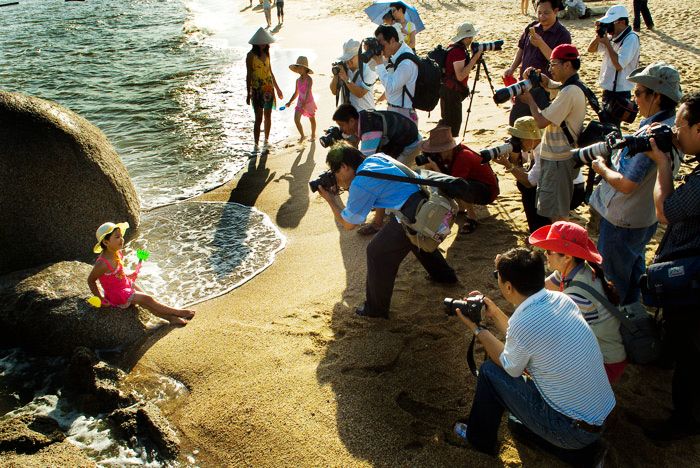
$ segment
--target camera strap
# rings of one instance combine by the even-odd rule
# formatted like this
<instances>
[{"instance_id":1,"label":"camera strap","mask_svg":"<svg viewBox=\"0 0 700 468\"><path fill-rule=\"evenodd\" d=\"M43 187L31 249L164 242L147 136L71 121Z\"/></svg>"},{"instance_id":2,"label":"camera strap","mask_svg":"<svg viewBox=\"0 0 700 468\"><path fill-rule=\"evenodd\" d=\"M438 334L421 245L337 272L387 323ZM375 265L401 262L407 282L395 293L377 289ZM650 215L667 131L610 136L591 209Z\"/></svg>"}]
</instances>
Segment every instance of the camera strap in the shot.
<instances>
[{"instance_id":1,"label":"camera strap","mask_svg":"<svg viewBox=\"0 0 700 468\"><path fill-rule=\"evenodd\" d=\"M563 89L567 86L572 85L577 86L583 93L588 103L601 121L602 121L601 110L599 102L594 93L584 84L580 80L578 74L575 74L567 80L563 85L561 89ZM563 120L560 126L568 141L571 147L577 147L577 142L566 124L566 120Z\"/></svg>"},{"instance_id":2,"label":"camera strap","mask_svg":"<svg viewBox=\"0 0 700 468\"><path fill-rule=\"evenodd\" d=\"M478 372L475 361L474 356L474 350L475 344L477 337L473 334L472 339L467 351L467 358L466 356L468 366L471 373L476 377L478 377Z\"/></svg>"},{"instance_id":3,"label":"camera strap","mask_svg":"<svg viewBox=\"0 0 700 468\"><path fill-rule=\"evenodd\" d=\"M622 36L612 41L615 43L619 43L620 45L618 51L621 50L622 47L626 38L631 35L638 36L632 32L632 29L629 25L621 35ZM616 92L616 88L619 72L616 68L613 85L612 93Z\"/></svg>"}]
</instances>

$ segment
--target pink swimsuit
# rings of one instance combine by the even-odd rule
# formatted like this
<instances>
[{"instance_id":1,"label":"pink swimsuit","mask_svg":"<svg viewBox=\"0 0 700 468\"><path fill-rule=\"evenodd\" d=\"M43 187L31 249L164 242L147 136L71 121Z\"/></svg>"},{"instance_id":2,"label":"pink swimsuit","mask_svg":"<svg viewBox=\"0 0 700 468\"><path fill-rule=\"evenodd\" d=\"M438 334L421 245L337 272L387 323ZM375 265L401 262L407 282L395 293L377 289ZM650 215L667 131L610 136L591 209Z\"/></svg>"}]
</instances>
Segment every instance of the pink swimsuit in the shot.
<instances>
[{"instance_id":1,"label":"pink swimsuit","mask_svg":"<svg viewBox=\"0 0 700 468\"><path fill-rule=\"evenodd\" d=\"M297 85L298 99L295 111L306 117L314 117L317 109L313 96L311 86L311 80L299 78L296 83Z\"/></svg>"},{"instance_id":2,"label":"pink swimsuit","mask_svg":"<svg viewBox=\"0 0 700 468\"><path fill-rule=\"evenodd\" d=\"M116 271L104 257L99 256L96 261L101 261L107 265L109 272L102 275L98 279L104 291L104 298L110 303L106 305L122 308L128 308L131 304L135 291L133 284L133 280L125 274L123 266L121 262L118 263ZM119 252L120 261L123 261L123 254Z\"/></svg>"}]
</instances>

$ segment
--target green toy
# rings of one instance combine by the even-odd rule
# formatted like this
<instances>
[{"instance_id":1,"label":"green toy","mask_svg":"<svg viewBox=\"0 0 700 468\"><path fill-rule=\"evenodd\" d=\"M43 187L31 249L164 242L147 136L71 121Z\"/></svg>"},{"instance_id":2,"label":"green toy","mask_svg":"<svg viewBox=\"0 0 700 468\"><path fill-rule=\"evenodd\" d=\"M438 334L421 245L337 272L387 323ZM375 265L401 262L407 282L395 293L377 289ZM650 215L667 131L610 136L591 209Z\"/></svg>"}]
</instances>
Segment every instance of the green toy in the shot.
<instances>
[{"instance_id":1,"label":"green toy","mask_svg":"<svg viewBox=\"0 0 700 468\"><path fill-rule=\"evenodd\" d=\"M137 257L139 260L140 261L147 261L150 256L150 252L146 250L137 250Z\"/></svg>"}]
</instances>

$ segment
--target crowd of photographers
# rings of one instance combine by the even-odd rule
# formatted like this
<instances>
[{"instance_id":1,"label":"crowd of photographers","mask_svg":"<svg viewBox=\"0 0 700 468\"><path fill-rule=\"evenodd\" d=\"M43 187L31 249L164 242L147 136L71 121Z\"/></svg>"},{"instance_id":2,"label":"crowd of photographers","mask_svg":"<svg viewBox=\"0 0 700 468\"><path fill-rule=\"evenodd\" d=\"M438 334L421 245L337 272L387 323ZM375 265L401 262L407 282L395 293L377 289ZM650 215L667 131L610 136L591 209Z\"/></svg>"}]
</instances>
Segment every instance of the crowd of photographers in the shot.
<instances>
[{"instance_id":1,"label":"crowd of photographers","mask_svg":"<svg viewBox=\"0 0 700 468\"><path fill-rule=\"evenodd\" d=\"M588 50L603 55L599 83L603 93L600 100L578 77L583 61L566 28L558 21L559 0L539 0L536 5L538 19L525 27L511 65L502 75L506 87L493 92L495 103L512 102L505 144L475 152L457 140L462 123L462 102L471 95L468 79L473 70L488 72L482 55L485 50L500 50L503 41L476 44L477 29L469 22L458 26L448 48L434 50L426 60L415 55L415 32L410 47L391 23L377 27L374 38L347 41L333 71L331 90L339 99L332 126L321 139L330 169L310 184L329 204L338 223L348 230L363 224L370 211L375 210L367 252L366 301L355 310L360 316L388 318L398 265L412 251L434 282L452 284L459 280L438 248L460 212L467 213L461 232L471 233L477 226L474 205L492 204L499 194L498 182L489 161L502 165L516 178L534 247L544 250L552 276L546 277L544 255L532 249L514 248L496 257L494 275L504 299L515 308L510 317L478 292L467 301L446 300L446 305L469 327L490 358L481 366L469 419L455 423L454 436L489 454L497 452L497 434L503 412L508 411L511 430L541 443L567 460L599 460L605 449L599 439L616 401L611 385L619 380L628 361L637 362L652 341L627 341L632 318L639 325L651 320L641 302L661 308L671 358L675 361L672 414L667 420L650 424L644 432L654 440L671 440L700 434L700 399L697 384L700 373L700 171L697 166L675 190L673 186L684 155L700 156L700 93L682 95L678 70L662 61L639 67L640 39L630 25L625 6L613 5L597 23ZM585 202L601 217L597 246L584 228L568 221L570 211ZM442 120L425 141L418 132L416 109L433 110L439 99ZM652 264L645 270L645 249L660 222L668 226ZM388 109L375 111L374 87L380 81ZM622 136L621 122L634 123L638 113L642 117L638 131ZM392 8L405 23L405 6L398 1ZM506 340L502 341L482 324L488 321ZM344 206L338 197L338 189L349 192ZM588 107L598 116L586 124ZM588 181L579 170L587 164Z\"/></svg>"}]
</instances>

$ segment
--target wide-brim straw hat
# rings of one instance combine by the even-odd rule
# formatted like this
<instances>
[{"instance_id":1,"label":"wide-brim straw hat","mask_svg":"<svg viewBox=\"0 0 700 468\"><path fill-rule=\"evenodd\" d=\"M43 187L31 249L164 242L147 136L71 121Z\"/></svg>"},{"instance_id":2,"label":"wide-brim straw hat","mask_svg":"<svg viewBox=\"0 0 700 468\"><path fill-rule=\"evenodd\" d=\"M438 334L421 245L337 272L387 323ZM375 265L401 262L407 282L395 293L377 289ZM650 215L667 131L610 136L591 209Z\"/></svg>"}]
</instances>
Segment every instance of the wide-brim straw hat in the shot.
<instances>
[{"instance_id":1,"label":"wide-brim straw hat","mask_svg":"<svg viewBox=\"0 0 700 468\"><path fill-rule=\"evenodd\" d=\"M308 70L306 71L310 74L314 73L313 72L308 66L308 61L307 57L303 56L299 56L297 59L296 63L294 64L289 65L290 70L291 70L295 72L300 73L302 68Z\"/></svg>"},{"instance_id":2,"label":"wide-brim straw hat","mask_svg":"<svg viewBox=\"0 0 700 468\"><path fill-rule=\"evenodd\" d=\"M267 45L276 42L274 36L269 33L266 29L260 27L248 42L252 45Z\"/></svg>"},{"instance_id":3,"label":"wide-brim straw hat","mask_svg":"<svg viewBox=\"0 0 700 468\"><path fill-rule=\"evenodd\" d=\"M450 40L453 44L458 42L465 38L471 37L475 37L479 30L478 28L475 28L473 24L467 22L460 25L457 28L455 36Z\"/></svg>"},{"instance_id":4,"label":"wide-brim straw hat","mask_svg":"<svg viewBox=\"0 0 700 468\"><path fill-rule=\"evenodd\" d=\"M676 102L680 101L683 95L680 83L680 75L676 68L664 62L657 62L644 67L638 68L631 72L627 79L631 82L637 83L660 94L664 95Z\"/></svg>"},{"instance_id":5,"label":"wide-brim straw hat","mask_svg":"<svg viewBox=\"0 0 700 468\"><path fill-rule=\"evenodd\" d=\"M450 150L456 147L458 143L452 136L450 126L440 126L436 127L429 132L429 138L421 143L421 149L423 152L434 153Z\"/></svg>"},{"instance_id":6,"label":"wide-brim straw hat","mask_svg":"<svg viewBox=\"0 0 700 468\"><path fill-rule=\"evenodd\" d=\"M529 139L536 140L542 138L542 131L537 124L534 118L530 116L524 116L517 119L512 126L508 126L507 129L508 133L513 136L522 139Z\"/></svg>"},{"instance_id":7,"label":"wide-brim straw hat","mask_svg":"<svg viewBox=\"0 0 700 468\"><path fill-rule=\"evenodd\" d=\"M93 252L98 254L102 252L103 248L101 244L105 237L112 233L116 229L120 229L123 236L129 227L130 227L128 222L116 223L106 222L97 229L96 234L97 244L93 248Z\"/></svg>"},{"instance_id":8,"label":"wide-brim straw hat","mask_svg":"<svg viewBox=\"0 0 700 468\"><path fill-rule=\"evenodd\" d=\"M538 229L530 235L529 240L530 244L534 246L561 254L570 255L597 264L602 263L602 258L595 245L588 235L586 229L574 223L566 221L558 221L550 225L544 226Z\"/></svg>"},{"instance_id":9,"label":"wide-brim straw hat","mask_svg":"<svg viewBox=\"0 0 700 468\"><path fill-rule=\"evenodd\" d=\"M358 55L360 45L359 41L353 39L349 39L348 41L343 44L343 54L337 60L345 62L351 60L354 56Z\"/></svg>"}]
</instances>

